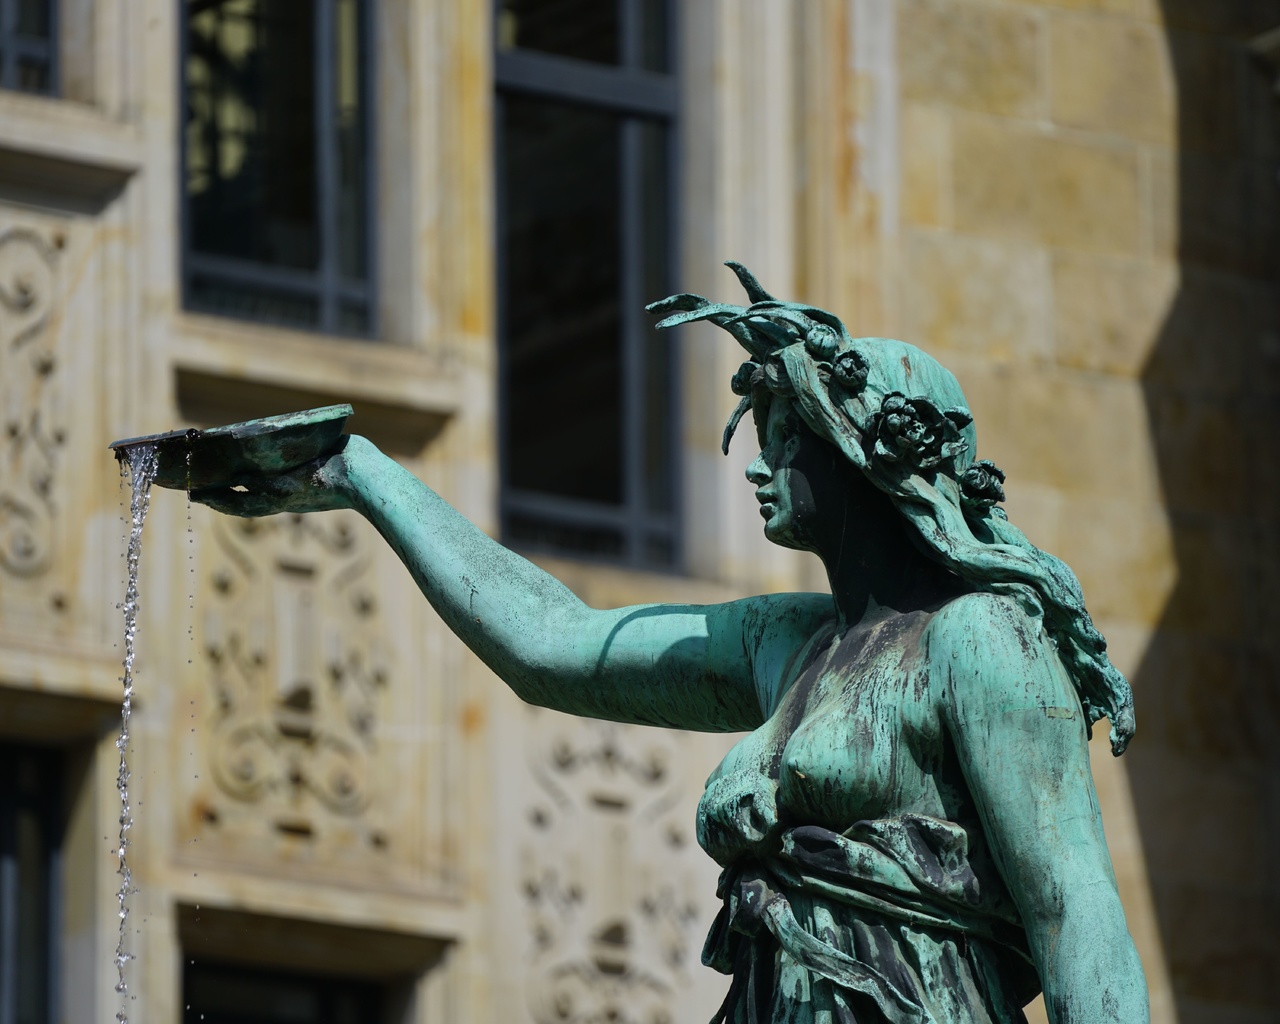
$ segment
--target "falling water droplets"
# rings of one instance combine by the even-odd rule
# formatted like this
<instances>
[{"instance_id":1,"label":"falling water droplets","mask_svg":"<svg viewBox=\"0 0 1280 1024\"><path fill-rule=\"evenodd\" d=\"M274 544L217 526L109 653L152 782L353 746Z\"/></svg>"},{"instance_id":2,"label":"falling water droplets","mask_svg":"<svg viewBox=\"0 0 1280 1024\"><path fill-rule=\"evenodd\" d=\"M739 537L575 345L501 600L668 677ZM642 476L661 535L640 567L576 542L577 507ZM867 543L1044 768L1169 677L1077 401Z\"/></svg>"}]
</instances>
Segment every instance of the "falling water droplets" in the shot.
<instances>
[{"instance_id":1,"label":"falling water droplets","mask_svg":"<svg viewBox=\"0 0 1280 1024\"><path fill-rule=\"evenodd\" d=\"M191 481L192 451L189 444L186 453L186 512L188 604L188 655L193 654L195 641L193 624L196 578L194 536L192 517ZM193 664L193 657L188 656L187 665Z\"/></svg>"},{"instance_id":2,"label":"falling water droplets","mask_svg":"<svg viewBox=\"0 0 1280 1024\"><path fill-rule=\"evenodd\" d=\"M123 695L120 733L116 744L120 755L117 782L120 799L119 831L117 851L120 886L117 892L119 928L115 959L118 977L115 989L121 996L121 1007L115 1016L119 1024L127 1024L128 986L125 971L132 956L126 949L126 924L129 913L128 900L133 891L131 872L127 861L128 835L133 823L129 791L130 773L127 762L134 681L135 642L137 627L139 566L142 530L149 506L151 488L158 466L158 451L151 445L135 445L124 449L131 481L131 522L126 557L128 577L123 605L124 625Z\"/></svg>"}]
</instances>

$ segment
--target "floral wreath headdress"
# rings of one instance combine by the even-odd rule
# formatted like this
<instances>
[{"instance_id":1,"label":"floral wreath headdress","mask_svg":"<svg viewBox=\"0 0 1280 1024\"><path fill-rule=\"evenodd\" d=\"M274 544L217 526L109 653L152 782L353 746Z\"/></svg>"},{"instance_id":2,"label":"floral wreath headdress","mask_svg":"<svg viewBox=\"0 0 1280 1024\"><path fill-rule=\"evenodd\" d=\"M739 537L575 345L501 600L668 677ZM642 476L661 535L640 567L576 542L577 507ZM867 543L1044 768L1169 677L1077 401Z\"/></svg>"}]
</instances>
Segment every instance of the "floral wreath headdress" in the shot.
<instances>
[{"instance_id":1,"label":"floral wreath headdress","mask_svg":"<svg viewBox=\"0 0 1280 1024\"><path fill-rule=\"evenodd\" d=\"M916 349L888 338L853 338L835 315L814 306L778 300L766 291L748 269L737 262L728 262L752 301L749 307L717 303L690 292L674 295L645 307L653 314L668 314L656 326L661 329L699 321L711 322L731 333L747 351L750 357L733 376L730 388L741 398L723 431L722 450L727 454L733 434L746 413L775 394L795 400L811 422L817 421L854 463L891 489L891 478L950 469L956 476L963 506L974 511L991 509L1004 499L1004 473L988 460L971 462L963 457L974 448L971 413L963 405L942 409L926 393L907 394L872 368L898 354L907 381L911 379Z\"/></svg>"},{"instance_id":2,"label":"floral wreath headdress","mask_svg":"<svg viewBox=\"0 0 1280 1024\"><path fill-rule=\"evenodd\" d=\"M1105 716L1110 719L1112 751L1122 753L1134 731L1133 694L1127 681L1107 658L1106 643L1088 615L1078 580L1066 564L1032 544L995 505L1004 500L1004 474L988 460L972 461L977 436L959 384L953 375L920 349L890 338L853 338L835 315L813 306L776 300L741 263L728 262L752 301L749 307L714 303L698 294L678 294L648 305L649 312L664 315L657 328L707 320L732 334L750 355L730 382L740 400L725 428L722 447L726 454L736 427L748 410L764 408L775 394L792 400L810 428L837 446L906 516L933 557L977 589L1011 596L1042 623L1073 683L1089 725Z\"/></svg>"}]
</instances>

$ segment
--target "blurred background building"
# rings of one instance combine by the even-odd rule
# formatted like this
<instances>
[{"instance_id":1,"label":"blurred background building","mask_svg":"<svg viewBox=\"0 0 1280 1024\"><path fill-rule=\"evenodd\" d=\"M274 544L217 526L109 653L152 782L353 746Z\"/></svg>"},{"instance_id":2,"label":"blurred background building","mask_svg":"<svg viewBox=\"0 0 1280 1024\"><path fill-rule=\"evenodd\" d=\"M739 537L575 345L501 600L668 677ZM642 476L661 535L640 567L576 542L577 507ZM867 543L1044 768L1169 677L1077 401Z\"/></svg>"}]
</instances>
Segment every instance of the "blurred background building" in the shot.
<instances>
[{"instance_id":1,"label":"blurred background building","mask_svg":"<svg viewBox=\"0 0 1280 1024\"><path fill-rule=\"evenodd\" d=\"M982 450L1008 472L1009 512L1034 541L1068 560L1137 695L1138 739L1117 763L1099 733L1094 764L1116 871L1161 1024L1280 1022L1280 621L1280 346L1277 122L1267 32L1280 26L1280 0L452 0L0 0L0 1024L104 1021L115 1013L117 761L126 495L105 445L116 438L350 400L352 422L485 528L550 568L589 602L714 601L765 590L826 587L815 562L766 546L742 470L752 456L750 430L719 455L736 347L712 327L667 339L650 331L641 305L676 288L740 301L726 258L744 261L770 290L835 309L855 332L918 342L958 373L975 411ZM692 807L729 739L578 722L520 705L445 631L371 527L348 515L226 521L168 491L156 494L144 542L134 770L129 1022L674 1024L708 1019L727 983L697 962L714 903L715 869L692 842Z\"/></svg>"}]
</instances>

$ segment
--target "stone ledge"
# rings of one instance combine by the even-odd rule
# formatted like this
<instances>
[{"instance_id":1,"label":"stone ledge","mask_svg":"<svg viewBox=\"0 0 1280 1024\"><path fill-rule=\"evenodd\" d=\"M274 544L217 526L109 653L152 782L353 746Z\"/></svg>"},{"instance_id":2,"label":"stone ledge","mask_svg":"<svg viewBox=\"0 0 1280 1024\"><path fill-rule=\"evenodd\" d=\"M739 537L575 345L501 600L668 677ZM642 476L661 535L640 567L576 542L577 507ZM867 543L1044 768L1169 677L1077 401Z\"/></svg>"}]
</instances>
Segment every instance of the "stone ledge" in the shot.
<instances>
[{"instance_id":1,"label":"stone ledge","mask_svg":"<svg viewBox=\"0 0 1280 1024\"><path fill-rule=\"evenodd\" d=\"M57 650L41 645L27 645L20 637L0 636L0 688L21 696L43 696L56 700L75 700L112 705L117 720L120 713L120 654L114 650L109 653L79 650L69 645ZM3 728L4 714L0 711L0 728Z\"/></svg>"},{"instance_id":2,"label":"stone ledge","mask_svg":"<svg viewBox=\"0 0 1280 1024\"><path fill-rule=\"evenodd\" d=\"M121 662L116 658L51 657L46 654L35 655L6 646L3 650L3 670L0 674L0 734L24 740L60 743L94 737L119 729L121 692L118 677Z\"/></svg>"},{"instance_id":3,"label":"stone ledge","mask_svg":"<svg viewBox=\"0 0 1280 1024\"><path fill-rule=\"evenodd\" d=\"M253 966L330 972L376 979L413 978L439 963L445 952L449 939L376 927L341 925L324 918L308 919L247 912L238 909L180 904L177 908L178 931L184 954Z\"/></svg>"},{"instance_id":4,"label":"stone ledge","mask_svg":"<svg viewBox=\"0 0 1280 1024\"><path fill-rule=\"evenodd\" d=\"M178 911L194 926L193 916L209 914L206 924L221 913L235 919L268 922L285 931L300 932L326 927L346 932L381 933L404 953L472 938L475 925L475 913L461 902L440 899L429 894L372 890L367 879L353 878L346 884L260 874L243 865L224 860L216 864L179 857L170 861L171 877L163 883ZM210 933L205 940L216 944L216 936ZM202 951L209 956L216 951L205 947Z\"/></svg>"},{"instance_id":5,"label":"stone ledge","mask_svg":"<svg viewBox=\"0 0 1280 1024\"><path fill-rule=\"evenodd\" d=\"M0 92L0 188L21 198L90 210L99 209L118 193L130 177L142 168L141 137L132 126L107 118L94 108L73 102L10 92Z\"/></svg>"},{"instance_id":6,"label":"stone ledge","mask_svg":"<svg viewBox=\"0 0 1280 1024\"><path fill-rule=\"evenodd\" d=\"M177 318L177 333L171 349L177 409L188 422L205 426L347 401L355 408L349 429L366 436L388 451L409 456L420 454L460 406L458 374L433 353L374 341L357 341L184 312Z\"/></svg>"}]
</instances>

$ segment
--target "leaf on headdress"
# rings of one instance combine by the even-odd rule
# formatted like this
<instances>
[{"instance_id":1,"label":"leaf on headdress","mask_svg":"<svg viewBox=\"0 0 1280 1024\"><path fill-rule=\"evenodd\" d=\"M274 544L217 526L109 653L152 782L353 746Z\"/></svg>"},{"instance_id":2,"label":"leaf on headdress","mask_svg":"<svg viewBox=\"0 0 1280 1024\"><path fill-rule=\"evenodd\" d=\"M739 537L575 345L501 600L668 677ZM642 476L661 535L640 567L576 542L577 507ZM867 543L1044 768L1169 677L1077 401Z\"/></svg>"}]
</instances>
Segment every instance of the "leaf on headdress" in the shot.
<instances>
[{"instance_id":1,"label":"leaf on headdress","mask_svg":"<svg viewBox=\"0 0 1280 1024\"><path fill-rule=\"evenodd\" d=\"M774 297L763 289L753 274L743 265L734 261L728 261L724 264L734 272L752 303L767 301L774 301Z\"/></svg>"},{"instance_id":2,"label":"leaf on headdress","mask_svg":"<svg viewBox=\"0 0 1280 1024\"><path fill-rule=\"evenodd\" d=\"M709 320L719 322L726 319L732 319L743 312L742 307L724 304L708 304L704 306L682 311L666 317L655 325L657 329L666 329L688 323Z\"/></svg>"},{"instance_id":3,"label":"leaf on headdress","mask_svg":"<svg viewBox=\"0 0 1280 1024\"><path fill-rule=\"evenodd\" d=\"M763 334L777 346L785 346L796 340L794 333L789 331L770 317L751 314L746 314L727 321L722 325L727 329L734 325L745 325L748 329Z\"/></svg>"},{"instance_id":4,"label":"leaf on headdress","mask_svg":"<svg viewBox=\"0 0 1280 1024\"><path fill-rule=\"evenodd\" d=\"M845 329L842 321L834 314L826 310L816 307L801 303L783 303L782 306L798 314L811 320L831 327L839 333L844 333Z\"/></svg>"},{"instance_id":5,"label":"leaf on headdress","mask_svg":"<svg viewBox=\"0 0 1280 1024\"><path fill-rule=\"evenodd\" d=\"M680 293L655 301L645 306L646 311L655 315L666 314L676 311L691 311L711 305L710 301L704 297L693 293Z\"/></svg>"},{"instance_id":6,"label":"leaf on headdress","mask_svg":"<svg viewBox=\"0 0 1280 1024\"><path fill-rule=\"evenodd\" d=\"M722 441L722 451L724 455L728 455L730 443L734 433L742 418L751 407L751 396L745 396L740 401L733 412L724 430Z\"/></svg>"}]
</instances>

